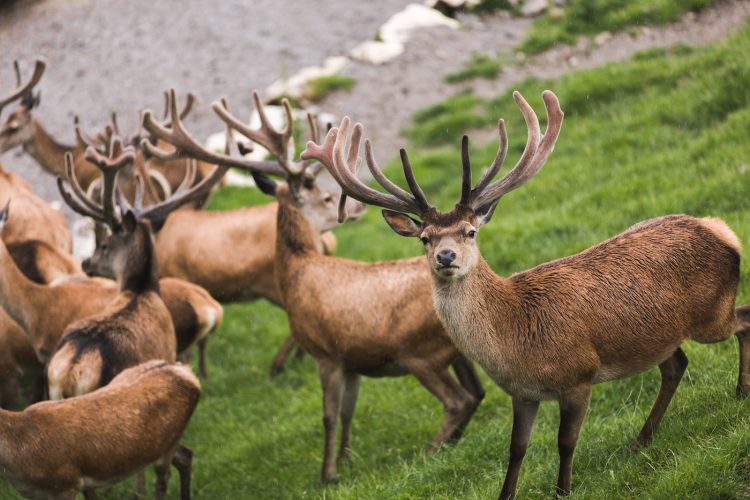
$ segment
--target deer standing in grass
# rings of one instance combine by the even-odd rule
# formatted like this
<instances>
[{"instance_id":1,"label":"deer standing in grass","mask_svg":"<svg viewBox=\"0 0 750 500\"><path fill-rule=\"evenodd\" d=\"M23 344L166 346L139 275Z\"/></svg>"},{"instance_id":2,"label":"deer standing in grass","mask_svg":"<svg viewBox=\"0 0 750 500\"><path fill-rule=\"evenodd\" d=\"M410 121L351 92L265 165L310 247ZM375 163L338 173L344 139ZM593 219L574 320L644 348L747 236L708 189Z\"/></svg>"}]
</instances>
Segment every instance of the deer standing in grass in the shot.
<instances>
[{"instance_id":1,"label":"deer standing in grass","mask_svg":"<svg viewBox=\"0 0 750 500\"><path fill-rule=\"evenodd\" d=\"M542 136L536 115L520 94L513 93L528 126L528 143L517 165L501 179L493 182L508 152L504 121L499 122L500 147L496 159L473 189L467 137L462 138L462 196L453 210L443 213L429 203L416 180L404 149L400 153L410 193L391 183L374 164L370 142L365 142L367 165L388 194L365 186L351 170L355 159L344 160L343 149L349 125L347 118L329 133L322 147L310 142L302 157L328 158L323 162L342 187L345 194L366 203L382 207L385 220L397 234L422 239L432 277L432 293L436 312L453 341L463 353L480 364L495 382L512 396L513 418L509 467L499 498L514 498L519 473L540 400L558 400L560 407L558 446L560 462L557 490L561 495L570 492L574 449L588 407L593 384L631 376L658 365L662 379L660 392L642 430L630 445L633 450L650 442L689 362L680 346L686 339L708 344L727 339L735 332L735 298L739 279L740 241L721 219L672 215L640 222L623 233L575 255L547 263L506 278L496 275L480 254L477 244L478 229L489 221L500 198L536 175L552 152L564 118L555 94L547 90L543 95L548 117L546 133ZM736 393L743 396L750 393L750 336L740 331L740 378Z\"/></svg>"},{"instance_id":2,"label":"deer standing in grass","mask_svg":"<svg viewBox=\"0 0 750 500\"><path fill-rule=\"evenodd\" d=\"M66 189L63 180L59 180L61 194L72 209L109 226L111 235L84 264L85 270L99 274L103 271L116 277L120 293L113 303L98 315L71 324L64 333L48 364L47 375L50 398L55 399L83 394L106 384L123 369L151 359L175 360L176 340L172 318L160 294L158 267L153 238L147 216L162 217L182 204L203 195L223 176L226 168L218 166L211 175L191 188L194 169L188 173L182 186L168 199L158 204L143 208L141 204L143 191L141 182L135 196L134 207L128 203L117 187L117 174L134 160L135 154L131 147L123 148L116 136L112 142L110 157L106 159L92 148L87 149L86 159L96 165L102 172L102 204L97 204L82 191L74 173L71 155L66 156L70 178L70 192ZM116 210L116 197L121 204L120 211Z\"/></svg>"},{"instance_id":3,"label":"deer standing in grass","mask_svg":"<svg viewBox=\"0 0 750 500\"><path fill-rule=\"evenodd\" d=\"M152 225L156 230L156 248L161 275L180 278L200 285L221 302L243 302L264 298L273 304L283 308L284 304L276 285L274 260L278 204L274 202L266 205L219 211L204 211L184 209L171 214L161 226ZM310 201L302 208L308 216L315 218L330 218L336 215L336 194L321 187L315 180L322 167L313 165L305 170L300 187ZM151 112L144 112L144 126L153 138L142 146L156 158L162 157L165 161L182 158L182 149L203 150L199 142L188 135L180 136L178 140L173 139L174 149L165 152L161 147L162 143L170 146L161 132L170 126L156 123ZM221 164L231 166L261 168L274 175L283 176L285 172L274 162L253 162L206 151L201 157L202 163ZM271 368L272 377L281 372L288 355L296 345L290 335L274 359ZM323 242L323 251L330 254L335 247L335 239L330 232L325 232ZM171 112L180 119L174 89L169 91L168 101ZM175 133L182 134L181 122L173 119ZM317 123L311 120L309 125L317 132Z\"/></svg>"},{"instance_id":4,"label":"deer standing in grass","mask_svg":"<svg viewBox=\"0 0 750 500\"><path fill-rule=\"evenodd\" d=\"M159 361L151 361L123 371L108 385L85 395L61 401L40 402L18 413L0 410L0 468L13 486L24 496L31 498L50 498L74 500L80 490L87 499L96 497L93 489L112 485L154 464L156 472L156 499L163 499L166 493L170 463L179 463L181 499L190 499L190 456L182 453L179 442L200 398L200 383L187 366Z\"/></svg>"},{"instance_id":5,"label":"deer standing in grass","mask_svg":"<svg viewBox=\"0 0 750 500\"><path fill-rule=\"evenodd\" d=\"M257 95L253 93L261 122L261 129L253 130L231 115L224 102L214 103L214 109L226 125L272 152L277 160L276 166L225 157L209 161L251 170L262 190L278 199L275 259L276 283L286 309L293 337L316 361L323 392L325 443L321 476L323 483L336 480L336 431L339 418L343 423L339 459L349 457L349 436L362 375L375 377L413 375L444 404L444 421L428 448L436 452L444 443L458 441L485 394L472 364L462 357L445 333L432 307L429 272L422 257L388 262L366 263L321 255L320 234L344 219L331 210L322 213L309 208L319 200L308 186L309 170L322 168L311 158L295 162L291 110L288 101L284 100L287 122L283 131L276 130L269 122ZM172 130L146 124L161 140L173 143L181 153L208 161L211 154L193 140L174 116ZM281 175L287 183L278 185L263 174ZM349 153L350 160L358 153L359 141L354 140ZM350 209L356 216L365 208L356 202ZM342 217L346 211L346 197L338 204ZM459 380L449 373L452 365ZM313 126L313 137L317 139L317 130Z\"/></svg>"}]
</instances>

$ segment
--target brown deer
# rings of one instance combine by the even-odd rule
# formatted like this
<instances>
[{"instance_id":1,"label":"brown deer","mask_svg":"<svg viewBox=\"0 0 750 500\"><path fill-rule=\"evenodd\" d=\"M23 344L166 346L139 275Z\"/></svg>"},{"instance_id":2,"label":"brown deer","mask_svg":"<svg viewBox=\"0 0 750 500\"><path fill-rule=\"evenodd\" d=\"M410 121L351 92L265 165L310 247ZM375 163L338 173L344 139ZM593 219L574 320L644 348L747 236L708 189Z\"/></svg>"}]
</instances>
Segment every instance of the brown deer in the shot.
<instances>
[{"instance_id":1,"label":"brown deer","mask_svg":"<svg viewBox=\"0 0 750 500\"><path fill-rule=\"evenodd\" d=\"M460 350L483 367L493 380L513 398L513 421L509 467L499 498L512 498L538 407L541 400L558 400L560 407L558 446L560 461L557 491L564 495L570 491L574 449L589 403L592 385L637 374L658 365L663 379L654 407L631 448L646 445L656 430L686 368L687 359L680 346L686 339L709 344L729 338L735 330L735 299L739 278L740 242L721 219L672 215L641 222L619 235L579 253L504 278L496 275L481 255L477 245L478 229L489 221L500 198L536 175L552 151L564 118L556 96L547 90L543 95L548 117L546 133L542 136L536 115L519 93L514 94L528 127L528 143L517 165L501 179L492 183L506 156L507 140L504 121L499 122L500 147L496 158L480 181L472 188L467 136L462 139L462 196L453 210L443 213L430 204L415 179L406 152L401 149L401 159L411 194L390 182L375 164L369 140L365 143L367 165L387 194L364 185L353 172L355 157L343 158L349 119L330 131L322 147L309 142L302 158L320 158L348 195L363 202L385 208L383 214L390 227L400 235L420 238L424 244L432 280L432 293L437 315ZM742 355L738 394L750 393L750 346L746 332L738 335Z\"/></svg>"},{"instance_id":2,"label":"brown deer","mask_svg":"<svg viewBox=\"0 0 750 500\"><path fill-rule=\"evenodd\" d=\"M444 443L458 440L485 394L472 365L462 357L445 333L432 307L429 272L422 257L391 262L365 263L321 255L320 234L339 223L333 209L324 214L309 207L319 201L306 186L309 178L308 170L321 168L310 159L295 161L292 157L291 109L287 100L282 101L286 110L287 124L283 131L277 131L269 122L257 95L253 93L261 121L260 130L251 129L230 114L224 102L214 103L214 109L226 125L272 152L277 160L277 166L259 168L244 159L221 158L221 163L251 170L261 190L278 198L275 263L276 283L288 315L290 328L295 339L316 361L323 391L325 443L321 476L323 483L336 480L336 428L340 417L343 424L339 459L349 455L349 435L362 375L376 377L414 375L444 406L444 420L429 449L436 452ZM159 137L176 145L181 152L207 161L211 153L194 142L185 140L188 135L175 119L174 131L159 131ZM282 172L287 183L278 185L262 174L273 173ZM353 140L349 156L357 155L358 140ZM460 382L451 376L449 369L453 365ZM351 210L361 212L364 206L355 203ZM339 206L342 213L346 210L345 199Z\"/></svg>"},{"instance_id":3,"label":"brown deer","mask_svg":"<svg viewBox=\"0 0 750 500\"><path fill-rule=\"evenodd\" d=\"M31 377L35 383L30 396L35 402L41 398L43 391L43 377L44 365L38 360L25 332L4 310L0 307L0 407L8 409L14 407L18 402L21 392L21 382L24 377Z\"/></svg>"},{"instance_id":4,"label":"brown deer","mask_svg":"<svg viewBox=\"0 0 750 500\"><path fill-rule=\"evenodd\" d=\"M251 301L263 298L282 308L282 299L276 287L274 260L278 203L222 211L204 211L185 209L172 213L156 234L156 247L161 275L180 278L200 285L221 302L236 302ZM169 152L153 146L152 142L144 142L143 146L153 157L168 160L184 157L183 151L191 150L202 163L251 166L279 176L285 173L275 162L253 162L207 151L185 130L178 112L175 91L170 89L168 101L172 115L171 126L156 123L150 110L144 113L144 127L159 144L171 143ZM310 217L329 217L336 212L336 194L321 187L315 180L321 168L313 166L306 170L301 188L311 202L303 208ZM283 371L285 360L295 344L290 336L273 361L271 372L272 376ZM335 239L329 231L323 236L323 251L330 254L335 248ZM317 134L317 122L311 119L309 123L312 133ZM292 146L292 129L289 125L287 132L289 142ZM259 95L254 94L255 101L260 105Z\"/></svg>"},{"instance_id":5,"label":"brown deer","mask_svg":"<svg viewBox=\"0 0 750 500\"><path fill-rule=\"evenodd\" d=\"M31 498L75 499L79 491L83 491L86 498L95 498L93 489L111 485L141 471L152 463L156 471L156 499L165 498L171 462L177 467L181 482L181 499L190 499L191 455L179 442L200 398L200 383L187 366L159 361L151 361L123 371L106 386L88 394L61 401L38 403L19 413L0 410L0 466L11 484L24 496Z\"/></svg>"},{"instance_id":6,"label":"brown deer","mask_svg":"<svg viewBox=\"0 0 750 500\"><path fill-rule=\"evenodd\" d=\"M131 147L124 148L116 136L112 142L108 159L89 147L85 159L95 164L102 172L102 202L99 206L81 190L72 166L72 155L66 155L71 191L66 191L64 182L59 178L60 191L67 204L79 214L89 216L109 226L111 235L84 264L85 271L100 274L101 270L116 277L120 292L114 302L99 314L79 321L68 326L48 364L47 375L50 399L56 399L83 394L106 384L123 369L153 359L175 360L176 340L172 319L160 293L158 266L150 224L144 216L150 214L156 218L205 193L223 176L226 168L218 166L211 175L191 188L194 169L189 172L180 188L168 200L144 209L141 205L143 191L141 182L135 196L135 206L130 206L117 187L117 174L134 161L136 151ZM118 214L116 207L116 198L120 199L121 207Z\"/></svg>"}]
</instances>

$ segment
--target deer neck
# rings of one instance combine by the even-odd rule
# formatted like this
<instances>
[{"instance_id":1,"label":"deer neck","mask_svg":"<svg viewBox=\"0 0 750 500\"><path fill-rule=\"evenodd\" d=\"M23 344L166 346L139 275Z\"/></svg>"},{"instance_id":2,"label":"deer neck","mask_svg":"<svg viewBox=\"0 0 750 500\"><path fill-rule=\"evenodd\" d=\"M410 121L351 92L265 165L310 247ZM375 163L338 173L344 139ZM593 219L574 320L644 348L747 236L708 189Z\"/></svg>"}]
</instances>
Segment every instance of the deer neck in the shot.
<instances>
[{"instance_id":1,"label":"deer neck","mask_svg":"<svg viewBox=\"0 0 750 500\"><path fill-rule=\"evenodd\" d=\"M464 353L484 366L483 359L488 353L488 346L496 346L511 338L510 331L516 323L515 317L519 309L520 301L511 283L507 280L495 274L485 260L480 256L476 266L463 277L453 281L445 281L432 275L433 301L437 315L446 328L447 332L460 351Z\"/></svg>"},{"instance_id":2,"label":"deer neck","mask_svg":"<svg viewBox=\"0 0 750 500\"><path fill-rule=\"evenodd\" d=\"M39 308L38 304L43 303L45 299L39 295L47 288L32 282L22 273L13 260L4 242L0 242L0 304L6 311L26 332L30 332L33 321L31 312Z\"/></svg>"},{"instance_id":3,"label":"deer neck","mask_svg":"<svg viewBox=\"0 0 750 500\"><path fill-rule=\"evenodd\" d=\"M276 279L280 290L284 289L283 285L294 272L294 267L304 259L313 256L320 255L322 247L319 233L313 227L301 211L285 196L279 196L277 219L276 252L275 265Z\"/></svg>"},{"instance_id":4,"label":"deer neck","mask_svg":"<svg viewBox=\"0 0 750 500\"><path fill-rule=\"evenodd\" d=\"M159 270L154 239L149 224L145 222L139 222L135 230L133 246L127 256L121 272L117 279L119 284L120 292L131 292L135 294L140 294L150 291L159 293Z\"/></svg>"},{"instance_id":5,"label":"deer neck","mask_svg":"<svg viewBox=\"0 0 750 500\"><path fill-rule=\"evenodd\" d=\"M40 166L54 175L65 177L64 158L65 152L74 150L74 147L62 144L56 141L44 128L38 120L34 119L32 123L34 129L34 133L31 140L24 144L24 150L35 159Z\"/></svg>"}]
</instances>

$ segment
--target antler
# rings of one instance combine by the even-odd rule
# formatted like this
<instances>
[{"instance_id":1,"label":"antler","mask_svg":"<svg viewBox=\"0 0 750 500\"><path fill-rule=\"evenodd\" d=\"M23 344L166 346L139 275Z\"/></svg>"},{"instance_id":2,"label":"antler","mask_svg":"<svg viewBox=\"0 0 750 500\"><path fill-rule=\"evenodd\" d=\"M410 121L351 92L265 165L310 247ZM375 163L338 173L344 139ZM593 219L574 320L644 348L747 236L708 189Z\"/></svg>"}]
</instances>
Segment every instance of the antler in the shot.
<instances>
[{"instance_id":1,"label":"antler","mask_svg":"<svg viewBox=\"0 0 750 500\"><path fill-rule=\"evenodd\" d=\"M101 172L103 188L101 205L94 201L84 192L79 183L74 171L72 154L69 152L65 154L66 171L69 187L62 178L58 176L58 187L63 198L74 211L107 224L115 230L120 224L120 218L115 209L115 202L114 198L118 173L124 168L132 164L135 159L135 150L130 146L124 148L118 136L113 136L109 150L109 155L105 156L92 147L87 148L84 156L87 161L96 165Z\"/></svg>"},{"instance_id":2,"label":"antler","mask_svg":"<svg viewBox=\"0 0 750 500\"><path fill-rule=\"evenodd\" d=\"M18 61L14 61L14 68L16 75L16 88L10 92L7 96L0 98L0 111L6 105L31 91L36 84L40 81L46 66L45 62L41 59L36 59L33 73L30 79L26 84L22 84L22 80L18 63Z\"/></svg>"},{"instance_id":3,"label":"antler","mask_svg":"<svg viewBox=\"0 0 750 500\"><path fill-rule=\"evenodd\" d=\"M548 90L542 93L547 115L547 126L544 136L540 139L540 129L537 115L517 90L513 95L523 114L528 130L527 144L521 157L512 170L499 180L489 185L489 183L501 166L507 150L507 138L503 121L499 121L500 146L497 157L483 178L472 191L467 200L467 205L474 209L496 203L502 196L526 183L539 172L553 150L561 129L564 114L560 108L559 101L554 93ZM465 137L465 157L468 162L468 141Z\"/></svg>"},{"instance_id":4,"label":"antler","mask_svg":"<svg viewBox=\"0 0 750 500\"><path fill-rule=\"evenodd\" d=\"M558 98L550 91L544 91L543 96L548 118L546 131L542 138L537 116L519 92L514 92L514 98L522 111L528 130L527 144L521 157L512 170L498 181L490 183L504 162L508 147L507 135L504 120L498 122L500 145L495 159L477 185L472 189L468 137L464 136L462 142L462 186L459 204L473 210L484 209L494 204L505 194L521 186L538 173L551 153L560 131L564 114L560 108ZM384 193L371 188L357 178L355 161L361 133L361 124L355 125L348 157L345 163L343 153L350 120L345 116L339 128L331 128L321 146L310 141L301 155L303 159L316 159L326 167L343 190L342 200L347 195L362 202L401 212L422 216L435 209L427 200L415 178L405 149L399 150L404 172L411 194L400 188L387 178L374 160L370 140L365 140L366 163L375 180L389 193ZM341 220L343 202L342 201L339 216Z\"/></svg>"},{"instance_id":5,"label":"antler","mask_svg":"<svg viewBox=\"0 0 750 500\"><path fill-rule=\"evenodd\" d=\"M402 160L407 182L415 195L411 195L393 183L384 176L374 159L370 141L365 139L366 160L368 167L373 175L388 193L384 193L371 188L362 182L356 175L359 144L362 132L362 125L357 123L354 127L346 162L344 158L344 150L350 123L349 117L344 117L339 127L330 128L321 146L309 141L301 155L302 159L315 159L324 165L342 188L343 193L362 202L402 212L421 215L432 208L426 200L414 177L404 150L402 150Z\"/></svg>"},{"instance_id":6,"label":"antler","mask_svg":"<svg viewBox=\"0 0 750 500\"><path fill-rule=\"evenodd\" d=\"M276 162L266 161L252 161L223 154L214 153L206 149L200 142L193 138L183 125L177 107L175 90L170 88L168 101L171 118L171 126L167 127L156 122L151 111L147 109L143 115L143 127L154 136L174 146L175 150L171 152L160 149L146 140L141 141L142 147L152 155L164 160L169 160L187 158L192 158L225 167L233 167L284 177L286 172ZM228 108L224 105L218 104L223 110Z\"/></svg>"}]
</instances>

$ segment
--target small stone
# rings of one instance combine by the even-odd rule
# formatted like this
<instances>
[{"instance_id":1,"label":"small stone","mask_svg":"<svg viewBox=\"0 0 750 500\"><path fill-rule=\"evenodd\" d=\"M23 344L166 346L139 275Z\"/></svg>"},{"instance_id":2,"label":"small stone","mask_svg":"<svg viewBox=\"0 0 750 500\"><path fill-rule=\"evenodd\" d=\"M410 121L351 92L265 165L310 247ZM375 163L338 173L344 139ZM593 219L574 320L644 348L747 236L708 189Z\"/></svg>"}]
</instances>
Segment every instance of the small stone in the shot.
<instances>
[{"instance_id":1,"label":"small stone","mask_svg":"<svg viewBox=\"0 0 750 500\"><path fill-rule=\"evenodd\" d=\"M601 46L612 38L612 34L607 31L605 31L598 34L594 37L594 41L596 45Z\"/></svg>"},{"instance_id":2,"label":"small stone","mask_svg":"<svg viewBox=\"0 0 750 500\"><path fill-rule=\"evenodd\" d=\"M526 17L534 17L539 15L543 13L548 7L548 0L529 0L523 3L521 10L522 15Z\"/></svg>"},{"instance_id":3,"label":"small stone","mask_svg":"<svg viewBox=\"0 0 750 500\"><path fill-rule=\"evenodd\" d=\"M569 65L572 67L577 67L579 63L578 59L574 56L571 56L568 60Z\"/></svg>"}]
</instances>

